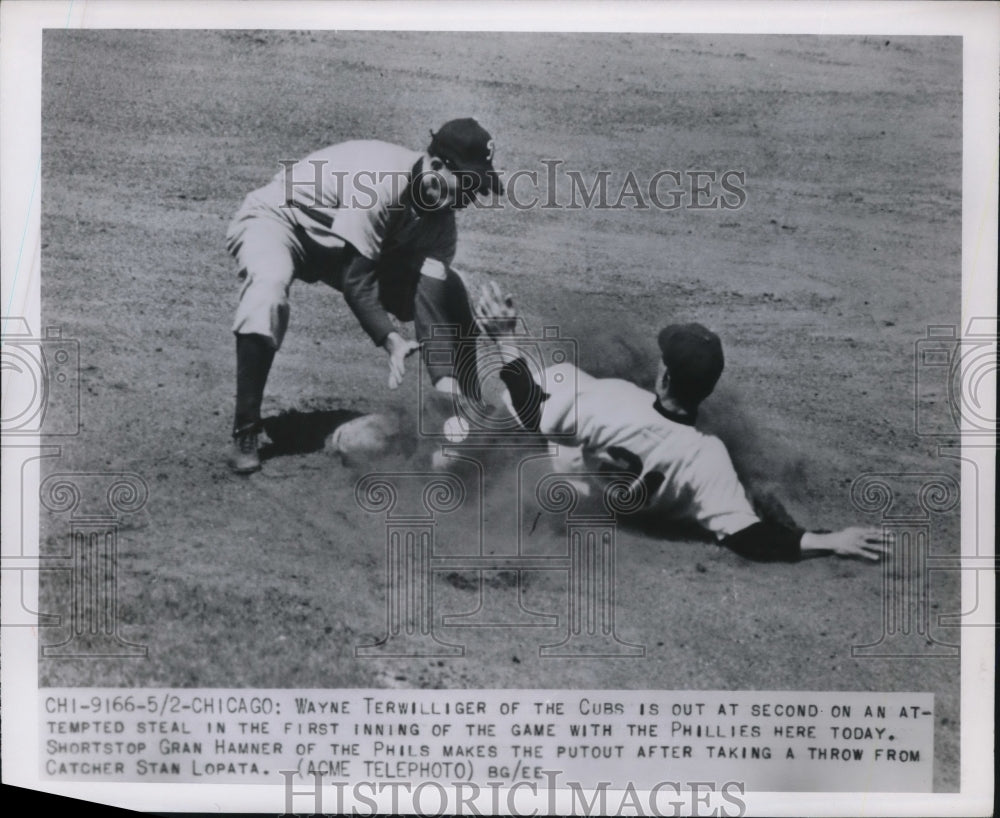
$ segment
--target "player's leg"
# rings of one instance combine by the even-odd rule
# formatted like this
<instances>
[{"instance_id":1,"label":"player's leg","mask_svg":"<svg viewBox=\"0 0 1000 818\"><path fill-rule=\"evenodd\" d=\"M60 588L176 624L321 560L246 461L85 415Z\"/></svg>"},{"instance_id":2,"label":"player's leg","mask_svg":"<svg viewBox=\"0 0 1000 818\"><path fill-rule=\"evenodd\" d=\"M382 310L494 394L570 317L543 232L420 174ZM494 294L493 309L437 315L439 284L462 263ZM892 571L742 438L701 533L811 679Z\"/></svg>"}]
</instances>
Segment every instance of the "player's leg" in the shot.
<instances>
[{"instance_id":1,"label":"player's leg","mask_svg":"<svg viewBox=\"0 0 1000 818\"><path fill-rule=\"evenodd\" d=\"M465 400L481 402L481 386L477 363L477 340L479 333L466 287L458 274L442 265L424 263L416 285L414 304L414 317L416 337L423 346L424 361L430 378L436 389L448 393L461 395Z\"/></svg>"},{"instance_id":2,"label":"player's leg","mask_svg":"<svg viewBox=\"0 0 1000 818\"><path fill-rule=\"evenodd\" d=\"M289 315L288 291L295 274L296 258L300 248L296 247L294 235L276 220L261 217L246 219L234 226L229 238L229 249L236 259L243 284L233 326L236 342L236 400L233 428L234 442L229 464L236 473L250 473L261 468L257 445L261 424L261 406L265 387L275 354L282 342L288 325Z\"/></svg>"}]
</instances>

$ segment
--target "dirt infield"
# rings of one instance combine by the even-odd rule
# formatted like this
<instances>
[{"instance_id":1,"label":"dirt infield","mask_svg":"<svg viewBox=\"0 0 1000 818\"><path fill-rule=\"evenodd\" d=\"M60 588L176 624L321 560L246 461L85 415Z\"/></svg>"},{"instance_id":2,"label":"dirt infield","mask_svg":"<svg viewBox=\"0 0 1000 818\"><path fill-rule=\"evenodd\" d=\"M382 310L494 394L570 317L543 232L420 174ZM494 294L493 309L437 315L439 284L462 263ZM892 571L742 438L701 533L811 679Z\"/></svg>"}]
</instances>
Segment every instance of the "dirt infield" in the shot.
<instances>
[{"instance_id":1,"label":"dirt infield","mask_svg":"<svg viewBox=\"0 0 1000 818\"><path fill-rule=\"evenodd\" d=\"M799 523L814 529L880 521L851 507L849 485L863 472L958 474L957 461L937 457L936 441L914 434L914 412L945 411L914 400L914 346L930 325L958 324L960 312L961 46L958 38L526 35L465 36L421 33L48 31L43 44L42 316L81 344L82 430L44 472L135 472L149 487L149 501L119 530L121 634L150 648L146 660L41 660L42 684L231 687L499 687L932 691L936 697L935 790L959 788L959 660L852 658L851 647L880 638L882 569L834 559L759 565L692 537L662 538L626 525L618 528L616 624L621 640L645 646L644 658L539 658L538 645L558 641L558 627L465 629L465 656L448 658L355 658L355 647L379 639L385 624L385 524L355 501L355 484L366 471L425 469L431 446L425 441L394 460L351 467L315 447L324 432L342 418L383 409L413 418L419 401L414 371L397 393L386 389L384 355L370 344L338 294L322 285L294 285L290 334L276 361L263 406L273 443L261 474L237 480L225 466L234 390L232 319L238 284L222 236L244 194L266 182L284 160L348 138L376 138L422 148L429 129L454 116L475 116L496 135L498 168L538 172L539 206L472 210L459 215L459 264L475 281L491 276L515 294L530 328L552 326L577 343L583 369L648 381L655 364L655 332L666 322L697 320L720 332L727 368L701 424L725 439L746 482L776 492ZM741 206L697 209L689 186L680 207L542 207L547 196L569 203L571 170L589 179L606 169L612 204L631 170L639 181L669 171L743 173ZM554 521L513 520L515 469L494 467L483 500L488 548L504 551L520 528L534 553L558 553L566 535ZM481 587L476 575L456 570L435 576L436 616L471 611ZM565 578L553 572L522 572L525 606L550 615L565 615ZM960 526L956 512L932 518L935 553L958 554ZM959 610L957 575L932 577L931 615ZM476 520L458 514L437 531L440 547L458 554ZM43 581L42 610L59 612L69 603L65 576ZM66 518L43 519L44 550L65 552ZM517 595L515 573L484 574L489 593ZM559 160L556 189L547 188L545 160ZM957 630L934 626L935 639L957 643ZM525 201L533 190L526 176L514 189Z\"/></svg>"}]
</instances>

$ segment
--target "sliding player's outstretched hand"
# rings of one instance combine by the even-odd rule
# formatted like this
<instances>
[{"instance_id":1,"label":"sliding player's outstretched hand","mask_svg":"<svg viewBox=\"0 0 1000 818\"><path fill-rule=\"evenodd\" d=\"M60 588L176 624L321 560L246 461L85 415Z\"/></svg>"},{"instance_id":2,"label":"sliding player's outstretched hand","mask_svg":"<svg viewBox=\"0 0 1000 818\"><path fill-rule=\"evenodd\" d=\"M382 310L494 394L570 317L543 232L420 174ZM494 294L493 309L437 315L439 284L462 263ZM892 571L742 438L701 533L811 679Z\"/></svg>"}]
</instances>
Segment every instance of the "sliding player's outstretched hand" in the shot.
<instances>
[{"instance_id":1,"label":"sliding player's outstretched hand","mask_svg":"<svg viewBox=\"0 0 1000 818\"><path fill-rule=\"evenodd\" d=\"M517 314L511 294L504 295L496 282L492 280L482 286L480 294L474 308L477 325L481 331L494 339L511 335L515 332L517 321Z\"/></svg>"},{"instance_id":2,"label":"sliding player's outstretched hand","mask_svg":"<svg viewBox=\"0 0 1000 818\"><path fill-rule=\"evenodd\" d=\"M803 536L802 545L803 551L828 551L842 557L863 559L877 561L889 555L889 548L882 530L877 528L859 527L851 527L839 531L828 533L808 533Z\"/></svg>"}]
</instances>

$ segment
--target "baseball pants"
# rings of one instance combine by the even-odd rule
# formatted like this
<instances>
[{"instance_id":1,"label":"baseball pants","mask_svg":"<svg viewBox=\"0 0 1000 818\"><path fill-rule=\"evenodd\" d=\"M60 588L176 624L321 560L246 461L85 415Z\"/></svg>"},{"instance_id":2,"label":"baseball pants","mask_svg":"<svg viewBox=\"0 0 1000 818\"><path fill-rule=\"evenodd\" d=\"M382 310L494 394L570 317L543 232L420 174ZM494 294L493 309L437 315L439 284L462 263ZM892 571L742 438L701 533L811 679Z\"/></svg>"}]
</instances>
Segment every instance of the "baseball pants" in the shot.
<instances>
[{"instance_id":1,"label":"baseball pants","mask_svg":"<svg viewBox=\"0 0 1000 818\"><path fill-rule=\"evenodd\" d=\"M340 275L353 254L350 246L334 238L327 244L319 244L287 216L249 196L227 232L227 250L235 257L242 286L233 326L235 335L257 335L267 339L272 351L281 347L290 320L289 291L295 279L311 283L321 281L340 291ZM402 322L413 321L417 341L428 342L422 353L432 383L445 376L454 376L464 383L470 396L478 396L478 380L469 379L467 361L474 358L474 340L478 333L465 284L454 271L442 265L422 265L423 259L398 254L382 258L377 268L381 306ZM430 274L420 271L429 267Z\"/></svg>"}]
</instances>

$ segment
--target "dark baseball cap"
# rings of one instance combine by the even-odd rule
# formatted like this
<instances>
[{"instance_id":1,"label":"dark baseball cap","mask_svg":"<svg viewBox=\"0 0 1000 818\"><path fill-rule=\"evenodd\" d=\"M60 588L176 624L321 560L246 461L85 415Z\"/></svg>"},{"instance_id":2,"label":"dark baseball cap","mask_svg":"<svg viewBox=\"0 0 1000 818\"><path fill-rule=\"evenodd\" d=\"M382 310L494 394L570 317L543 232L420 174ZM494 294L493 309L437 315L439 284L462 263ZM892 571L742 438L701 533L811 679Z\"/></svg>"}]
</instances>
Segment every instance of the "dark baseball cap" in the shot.
<instances>
[{"instance_id":1,"label":"dark baseball cap","mask_svg":"<svg viewBox=\"0 0 1000 818\"><path fill-rule=\"evenodd\" d=\"M659 332L658 341L663 361L669 372L671 394L684 403L695 405L711 394L723 371L724 361L721 341L715 333L698 323L668 325Z\"/></svg>"},{"instance_id":2,"label":"dark baseball cap","mask_svg":"<svg viewBox=\"0 0 1000 818\"><path fill-rule=\"evenodd\" d=\"M453 172L469 172L477 174L480 182L477 192L485 194L491 191L499 195L503 194L503 185L493 166L494 143L490 134L473 117L447 121L437 132L431 132L432 140L428 149L428 154L441 158Z\"/></svg>"}]
</instances>

